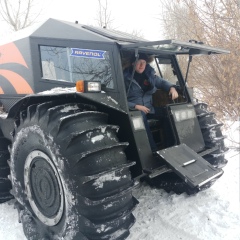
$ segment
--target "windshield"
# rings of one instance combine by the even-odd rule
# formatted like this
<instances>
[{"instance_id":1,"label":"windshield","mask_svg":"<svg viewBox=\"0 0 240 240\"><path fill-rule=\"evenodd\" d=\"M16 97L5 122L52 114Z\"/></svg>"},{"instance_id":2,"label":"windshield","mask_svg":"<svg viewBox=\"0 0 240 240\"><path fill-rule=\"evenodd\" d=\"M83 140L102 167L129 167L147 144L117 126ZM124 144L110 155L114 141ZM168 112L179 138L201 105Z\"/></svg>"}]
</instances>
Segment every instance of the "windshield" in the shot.
<instances>
[{"instance_id":1,"label":"windshield","mask_svg":"<svg viewBox=\"0 0 240 240\"><path fill-rule=\"evenodd\" d=\"M156 75L172 83L172 84L179 85L178 80L178 78L175 70L174 69L171 56L159 56L157 57L151 54L145 53L150 57L148 58L152 60L149 61L150 66L154 68L155 72ZM134 55L134 53L130 51L122 51L121 54L121 58L123 70L124 70L132 65L135 58Z\"/></svg>"},{"instance_id":2,"label":"windshield","mask_svg":"<svg viewBox=\"0 0 240 240\"><path fill-rule=\"evenodd\" d=\"M217 48L206 45L201 42L199 42L192 40L188 42L185 42L177 40L165 40L161 41L149 41L134 43L126 44L121 46L122 49L136 49L148 51L154 51L159 54L163 54L165 53L177 55L182 54L196 55L207 54L205 55L214 54L220 54L229 53L229 51L224 49Z\"/></svg>"},{"instance_id":3,"label":"windshield","mask_svg":"<svg viewBox=\"0 0 240 240\"><path fill-rule=\"evenodd\" d=\"M154 69L157 75L162 78L166 80L167 80L173 84L178 85L178 79L175 71L174 70L171 60L172 59L157 58L156 61L154 61L150 64Z\"/></svg>"}]
</instances>

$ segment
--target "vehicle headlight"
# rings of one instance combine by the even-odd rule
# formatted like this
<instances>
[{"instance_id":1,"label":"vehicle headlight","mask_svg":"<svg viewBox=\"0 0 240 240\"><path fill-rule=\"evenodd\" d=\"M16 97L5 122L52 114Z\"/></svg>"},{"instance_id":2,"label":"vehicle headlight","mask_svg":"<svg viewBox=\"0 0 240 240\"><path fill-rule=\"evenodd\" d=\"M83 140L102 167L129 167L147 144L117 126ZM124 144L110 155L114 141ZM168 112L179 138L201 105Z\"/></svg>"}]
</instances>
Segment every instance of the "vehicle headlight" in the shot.
<instances>
[{"instance_id":1,"label":"vehicle headlight","mask_svg":"<svg viewBox=\"0 0 240 240\"><path fill-rule=\"evenodd\" d=\"M76 88L77 92L101 92L101 82L99 81L88 81L80 80L76 82Z\"/></svg>"},{"instance_id":2,"label":"vehicle headlight","mask_svg":"<svg viewBox=\"0 0 240 240\"><path fill-rule=\"evenodd\" d=\"M184 120L191 119L195 117L195 113L193 109L185 109L187 110L175 111L174 114L175 118L177 122L183 121Z\"/></svg>"},{"instance_id":3,"label":"vehicle headlight","mask_svg":"<svg viewBox=\"0 0 240 240\"><path fill-rule=\"evenodd\" d=\"M135 130L138 130L145 129L145 128L142 117L140 116L136 117L132 117L132 119L133 125Z\"/></svg>"}]
</instances>

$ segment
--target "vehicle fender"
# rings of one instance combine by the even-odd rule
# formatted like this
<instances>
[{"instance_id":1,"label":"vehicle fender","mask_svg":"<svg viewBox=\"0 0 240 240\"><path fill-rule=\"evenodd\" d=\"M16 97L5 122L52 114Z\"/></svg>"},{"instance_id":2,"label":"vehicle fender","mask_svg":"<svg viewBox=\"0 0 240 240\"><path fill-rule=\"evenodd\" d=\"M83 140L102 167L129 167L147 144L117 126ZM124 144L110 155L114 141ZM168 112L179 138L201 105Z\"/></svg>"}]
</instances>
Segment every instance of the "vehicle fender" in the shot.
<instances>
[{"instance_id":1,"label":"vehicle fender","mask_svg":"<svg viewBox=\"0 0 240 240\"><path fill-rule=\"evenodd\" d=\"M20 112L26 109L30 105L42 103L50 101L58 100L62 102L66 101L66 103L72 101L76 102L87 103L99 106L104 106L102 107L107 108L127 114L121 107L118 102L113 99L113 98L102 92L100 93L80 93L76 92L58 93L47 93L47 90L46 93L35 94L29 95L21 99L13 105L8 114L8 118L16 118L16 116L18 116Z\"/></svg>"},{"instance_id":2,"label":"vehicle fender","mask_svg":"<svg viewBox=\"0 0 240 240\"><path fill-rule=\"evenodd\" d=\"M6 118L2 120L0 117L0 129L2 129L3 133L6 138L11 139L11 132L14 131L14 123L19 117L21 111L27 110L28 106L35 104L40 104L42 103L56 100L62 103L77 102L87 104L91 104L95 106L102 111L112 114L117 112L126 115L128 113L124 111L119 104L119 103L105 93L104 92L98 93L82 93L74 92L54 93L46 91L42 93L38 94L27 95L14 104L10 109Z\"/></svg>"}]
</instances>

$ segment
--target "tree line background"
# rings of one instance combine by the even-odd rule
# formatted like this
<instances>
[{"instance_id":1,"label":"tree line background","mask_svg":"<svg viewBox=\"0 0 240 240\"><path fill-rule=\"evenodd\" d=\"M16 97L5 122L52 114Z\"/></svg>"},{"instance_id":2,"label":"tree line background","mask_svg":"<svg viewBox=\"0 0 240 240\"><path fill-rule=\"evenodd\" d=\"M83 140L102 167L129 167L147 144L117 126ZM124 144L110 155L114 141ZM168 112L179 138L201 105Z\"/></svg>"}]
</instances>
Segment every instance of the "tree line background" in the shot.
<instances>
[{"instance_id":1,"label":"tree line background","mask_svg":"<svg viewBox=\"0 0 240 240\"><path fill-rule=\"evenodd\" d=\"M161 29L156 29L164 32L164 39L178 39L186 41L190 39L203 42L212 46L220 46L230 51L230 54L218 56L214 55L210 56L193 57L188 78L188 85L195 88L196 95L199 100L207 103L212 111L216 113L217 119L226 123L226 120L230 120L235 121L239 120L240 106L240 24L240 0L159 0L159 16L156 20L161 24ZM43 7L40 0L0 0L0 16L2 21L6 22L13 31L17 31L33 24L37 22ZM97 0L98 10L96 14L96 25L107 28L115 29L114 24L114 20L108 0ZM184 73L187 66L187 59L182 56L179 60ZM138 32L133 29L131 34L143 37L145 36Z\"/></svg>"},{"instance_id":2,"label":"tree line background","mask_svg":"<svg viewBox=\"0 0 240 240\"><path fill-rule=\"evenodd\" d=\"M162 4L162 16L159 18L162 23L165 30L165 36L171 38L187 40L192 39L214 46L220 46L230 51L230 54L218 56L208 56L194 57L190 68L189 77L189 84L198 90L197 96L200 100L208 103L210 107L220 120L230 119L235 121L239 120L240 106L240 19L240 0L234 0L172 0L170 4L168 0L161 0Z\"/></svg>"}]
</instances>

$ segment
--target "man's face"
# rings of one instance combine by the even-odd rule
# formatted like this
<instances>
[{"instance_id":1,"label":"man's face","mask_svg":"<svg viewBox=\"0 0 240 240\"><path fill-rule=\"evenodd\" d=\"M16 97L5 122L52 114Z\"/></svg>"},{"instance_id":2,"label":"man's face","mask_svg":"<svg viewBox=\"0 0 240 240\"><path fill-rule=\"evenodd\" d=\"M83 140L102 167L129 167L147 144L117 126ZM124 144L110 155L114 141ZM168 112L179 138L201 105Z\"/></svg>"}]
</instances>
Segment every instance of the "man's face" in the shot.
<instances>
[{"instance_id":1,"label":"man's face","mask_svg":"<svg viewBox=\"0 0 240 240\"><path fill-rule=\"evenodd\" d=\"M136 66L135 71L140 74L144 72L146 65L146 61L142 59L139 59L136 64Z\"/></svg>"}]
</instances>

